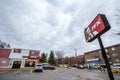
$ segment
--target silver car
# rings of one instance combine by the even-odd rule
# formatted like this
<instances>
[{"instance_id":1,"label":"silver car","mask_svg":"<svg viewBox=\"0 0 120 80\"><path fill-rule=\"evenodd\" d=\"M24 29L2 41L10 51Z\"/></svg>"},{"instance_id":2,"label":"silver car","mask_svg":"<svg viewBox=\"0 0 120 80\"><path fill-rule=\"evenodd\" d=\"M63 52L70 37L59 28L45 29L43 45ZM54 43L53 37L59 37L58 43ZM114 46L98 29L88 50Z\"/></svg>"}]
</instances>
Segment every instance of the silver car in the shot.
<instances>
[{"instance_id":1,"label":"silver car","mask_svg":"<svg viewBox=\"0 0 120 80\"><path fill-rule=\"evenodd\" d=\"M43 72L43 69L41 64L37 64L36 66L35 64L34 72Z\"/></svg>"}]
</instances>

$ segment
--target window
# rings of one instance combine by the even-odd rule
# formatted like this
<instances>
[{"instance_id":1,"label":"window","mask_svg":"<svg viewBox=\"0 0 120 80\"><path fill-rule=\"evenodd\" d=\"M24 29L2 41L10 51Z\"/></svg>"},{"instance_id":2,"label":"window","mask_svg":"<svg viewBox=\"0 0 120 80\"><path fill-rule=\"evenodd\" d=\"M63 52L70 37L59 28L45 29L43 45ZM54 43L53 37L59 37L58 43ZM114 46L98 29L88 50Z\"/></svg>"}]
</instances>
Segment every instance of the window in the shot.
<instances>
[{"instance_id":1,"label":"window","mask_svg":"<svg viewBox=\"0 0 120 80\"><path fill-rule=\"evenodd\" d=\"M118 58L113 61L115 62L120 62L120 58L119 60Z\"/></svg>"},{"instance_id":2,"label":"window","mask_svg":"<svg viewBox=\"0 0 120 80\"><path fill-rule=\"evenodd\" d=\"M108 51L109 50L105 49L106 53L108 53Z\"/></svg>"},{"instance_id":3,"label":"window","mask_svg":"<svg viewBox=\"0 0 120 80\"><path fill-rule=\"evenodd\" d=\"M93 52L93 54L96 54L96 52Z\"/></svg>"},{"instance_id":4,"label":"window","mask_svg":"<svg viewBox=\"0 0 120 80\"><path fill-rule=\"evenodd\" d=\"M114 56L114 57L119 55L117 54L119 53L113 53L112 56Z\"/></svg>"},{"instance_id":5,"label":"window","mask_svg":"<svg viewBox=\"0 0 120 80\"><path fill-rule=\"evenodd\" d=\"M98 52L101 53L101 51Z\"/></svg>"},{"instance_id":6,"label":"window","mask_svg":"<svg viewBox=\"0 0 120 80\"><path fill-rule=\"evenodd\" d=\"M110 56L111 55L107 54L107 57L110 58Z\"/></svg>"},{"instance_id":7,"label":"window","mask_svg":"<svg viewBox=\"0 0 120 80\"><path fill-rule=\"evenodd\" d=\"M15 48L13 52L14 53L21 53L21 49L17 49Z\"/></svg>"},{"instance_id":8,"label":"window","mask_svg":"<svg viewBox=\"0 0 120 80\"><path fill-rule=\"evenodd\" d=\"M115 47L112 47L111 50L115 50Z\"/></svg>"},{"instance_id":9,"label":"window","mask_svg":"<svg viewBox=\"0 0 120 80\"><path fill-rule=\"evenodd\" d=\"M94 56L94 58L100 58L98 56Z\"/></svg>"}]
</instances>

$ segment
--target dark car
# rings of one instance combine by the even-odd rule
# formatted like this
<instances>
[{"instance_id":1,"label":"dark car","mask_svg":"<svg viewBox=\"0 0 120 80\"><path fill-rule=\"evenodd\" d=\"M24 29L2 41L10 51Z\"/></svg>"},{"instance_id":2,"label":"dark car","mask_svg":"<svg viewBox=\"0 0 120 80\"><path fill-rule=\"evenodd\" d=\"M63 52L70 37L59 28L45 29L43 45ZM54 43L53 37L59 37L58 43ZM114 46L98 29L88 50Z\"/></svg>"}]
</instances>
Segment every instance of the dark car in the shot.
<instances>
[{"instance_id":1,"label":"dark car","mask_svg":"<svg viewBox=\"0 0 120 80\"><path fill-rule=\"evenodd\" d=\"M41 64L37 64L36 66L35 64L34 72L43 72L43 69Z\"/></svg>"},{"instance_id":2,"label":"dark car","mask_svg":"<svg viewBox=\"0 0 120 80\"><path fill-rule=\"evenodd\" d=\"M77 64L73 64L72 67L77 67Z\"/></svg>"},{"instance_id":3,"label":"dark car","mask_svg":"<svg viewBox=\"0 0 120 80\"><path fill-rule=\"evenodd\" d=\"M46 63L43 63L42 66L43 69L46 70L54 70L55 68L56 67L49 65L51 64Z\"/></svg>"}]
</instances>

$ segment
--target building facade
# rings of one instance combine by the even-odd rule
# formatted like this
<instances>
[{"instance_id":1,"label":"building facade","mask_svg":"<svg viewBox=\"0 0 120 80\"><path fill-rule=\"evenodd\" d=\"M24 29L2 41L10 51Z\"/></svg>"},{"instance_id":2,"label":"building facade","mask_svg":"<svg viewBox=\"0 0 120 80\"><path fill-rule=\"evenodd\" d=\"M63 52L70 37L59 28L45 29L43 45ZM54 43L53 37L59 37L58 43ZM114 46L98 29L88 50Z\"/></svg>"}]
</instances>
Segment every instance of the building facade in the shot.
<instances>
[{"instance_id":1,"label":"building facade","mask_svg":"<svg viewBox=\"0 0 120 80\"><path fill-rule=\"evenodd\" d=\"M11 50L12 49L2 49L1 47L0 52L0 68L9 68L9 64L10 60L9 57Z\"/></svg>"},{"instance_id":2,"label":"building facade","mask_svg":"<svg viewBox=\"0 0 120 80\"><path fill-rule=\"evenodd\" d=\"M36 65L34 64L38 64L40 59L40 50L36 50L24 49L15 48L9 49L0 48L0 67L1 67L5 68L5 64L6 64L6 68L17 68L32 67Z\"/></svg>"},{"instance_id":3,"label":"building facade","mask_svg":"<svg viewBox=\"0 0 120 80\"><path fill-rule=\"evenodd\" d=\"M118 45L113 45L105 48L106 54L108 58L110 64L120 65L120 44L116 44ZM97 50L96 50L84 53L85 58L85 62L86 64L89 63L96 64L105 65L104 58L103 60L102 54L100 49L99 49Z\"/></svg>"}]
</instances>

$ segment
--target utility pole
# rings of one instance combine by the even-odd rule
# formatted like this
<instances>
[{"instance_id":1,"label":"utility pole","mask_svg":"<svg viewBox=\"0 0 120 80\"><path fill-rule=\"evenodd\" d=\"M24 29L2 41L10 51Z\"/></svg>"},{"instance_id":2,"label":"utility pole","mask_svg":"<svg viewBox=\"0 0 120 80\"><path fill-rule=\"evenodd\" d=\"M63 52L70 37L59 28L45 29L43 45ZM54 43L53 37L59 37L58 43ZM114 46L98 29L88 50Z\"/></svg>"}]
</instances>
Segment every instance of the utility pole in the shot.
<instances>
[{"instance_id":1,"label":"utility pole","mask_svg":"<svg viewBox=\"0 0 120 80\"><path fill-rule=\"evenodd\" d=\"M77 49L75 49L75 58L77 55Z\"/></svg>"}]
</instances>

